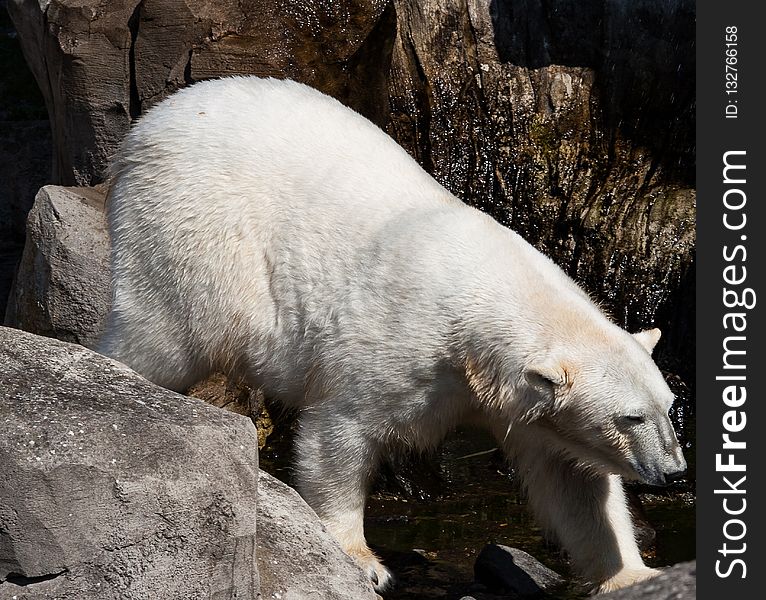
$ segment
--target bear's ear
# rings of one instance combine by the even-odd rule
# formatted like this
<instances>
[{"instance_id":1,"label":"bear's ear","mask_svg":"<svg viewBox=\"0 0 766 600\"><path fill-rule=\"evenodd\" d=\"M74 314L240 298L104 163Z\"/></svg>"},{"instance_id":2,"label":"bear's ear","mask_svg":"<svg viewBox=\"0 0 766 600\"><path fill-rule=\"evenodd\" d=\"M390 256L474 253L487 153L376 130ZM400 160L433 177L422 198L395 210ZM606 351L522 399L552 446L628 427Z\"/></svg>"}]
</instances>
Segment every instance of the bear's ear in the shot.
<instances>
[{"instance_id":1,"label":"bear's ear","mask_svg":"<svg viewBox=\"0 0 766 600\"><path fill-rule=\"evenodd\" d=\"M572 382L572 371L561 361L552 359L533 364L524 371L524 377L531 388L538 392L547 401L543 403L535 402L527 413L526 418L532 420L547 412L555 413L561 409L569 396L568 392Z\"/></svg>"},{"instance_id":2,"label":"bear's ear","mask_svg":"<svg viewBox=\"0 0 766 600\"><path fill-rule=\"evenodd\" d=\"M565 364L556 360L547 360L547 361L535 363L525 370L524 375L528 384L544 397L550 401L549 407L556 411L562 407L567 396L567 392L572 383L572 374Z\"/></svg>"},{"instance_id":3,"label":"bear's ear","mask_svg":"<svg viewBox=\"0 0 766 600\"><path fill-rule=\"evenodd\" d=\"M661 331L657 328L645 330L632 335L646 351L651 355L656 345L661 337Z\"/></svg>"},{"instance_id":4,"label":"bear's ear","mask_svg":"<svg viewBox=\"0 0 766 600\"><path fill-rule=\"evenodd\" d=\"M528 383L536 389L541 389L541 391L549 389L554 389L566 385L568 381L568 375L566 369L559 362L551 361L552 362L534 364L526 369L525 373L525 377Z\"/></svg>"}]
</instances>

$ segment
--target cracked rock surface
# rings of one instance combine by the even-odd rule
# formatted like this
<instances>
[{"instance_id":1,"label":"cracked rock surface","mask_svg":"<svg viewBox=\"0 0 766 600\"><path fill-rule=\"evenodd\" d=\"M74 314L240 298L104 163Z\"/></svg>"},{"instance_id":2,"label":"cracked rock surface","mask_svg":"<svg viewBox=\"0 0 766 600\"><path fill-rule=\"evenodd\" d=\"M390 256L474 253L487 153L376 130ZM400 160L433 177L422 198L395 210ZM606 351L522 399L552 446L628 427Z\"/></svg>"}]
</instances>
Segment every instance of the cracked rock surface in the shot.
<instances>
[{"instance_id":1,"label":"cracked rock surface","mask_svg":"<svg viewBox=\"0 0 766 600\"><path fill-rule=\"evenodd\" d=\"M357 600L378 598L362 570L342 550L297 492L258 469L257 433L250 419L157 387L123 365L80 347L0 326L0 524L0 600L85 599L186 600L199 598Z\"/></svg>"},{"instance_id":2,"label":"cracked rock surface","mask_svg":"<svg viewBox=\"0 0 766 600\"><path fill-rule=\"evenodd\" d=\"M254 598L260 589L255 559L258 465L256 431L249 419L156 387L122 365L80 347L0 327L0 506L0 598L152 598L177 599L218 597Z\"/></svg>"},{"instance_id":3,"label":"cracked rock surface","mask_svg":"<svg viewBox=\"0 0 766 600\"><path fill-rule=\"evenodd\" d=\"M102 186L91 188L68 188L56 186L45 186L37 193L34 205L27 218L26 242L6 310L5 324L38 334L91 347L98 341L111 301L109 242L103 207L105 191Z\"/></svg>"}]
</instances>

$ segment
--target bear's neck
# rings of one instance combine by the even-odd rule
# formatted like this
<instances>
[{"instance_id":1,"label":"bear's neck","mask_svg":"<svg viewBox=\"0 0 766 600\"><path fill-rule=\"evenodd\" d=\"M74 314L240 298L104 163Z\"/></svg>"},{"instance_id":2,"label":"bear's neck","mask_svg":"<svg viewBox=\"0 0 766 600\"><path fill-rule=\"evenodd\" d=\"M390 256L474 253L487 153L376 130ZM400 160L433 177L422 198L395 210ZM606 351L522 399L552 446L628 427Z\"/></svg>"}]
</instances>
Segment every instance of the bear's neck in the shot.
<instances>
[{"instance_id":1,"label":"bear's neck","mask_svg":"<svg viewBox=\"0 0 766 600\"><path fill-rule=\"evenodd\" d=\"M609 338L615 334L615 326L578 286L557 266L514 233L497 224L502 231L493 231L494 238L484 241L482 254L471 256L461 265L466 284L459 302L461 310L455 330L456 354L472 390L481 404L502 406L506 411L519 404L517 400L529 391L524 376L525 368L561 351L577 356L587 351L588 340Z\"/></svg>"}]
</instances>

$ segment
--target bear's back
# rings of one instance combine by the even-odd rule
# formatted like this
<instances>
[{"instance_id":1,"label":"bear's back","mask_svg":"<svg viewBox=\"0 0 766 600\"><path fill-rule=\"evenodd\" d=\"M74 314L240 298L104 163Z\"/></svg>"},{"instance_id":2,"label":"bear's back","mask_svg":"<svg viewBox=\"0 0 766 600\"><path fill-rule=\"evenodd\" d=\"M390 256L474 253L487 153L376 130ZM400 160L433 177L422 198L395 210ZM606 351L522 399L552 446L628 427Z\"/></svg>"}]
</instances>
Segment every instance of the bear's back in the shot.
<instances>
[{"instance_id":1,"label":"bear's back","mask_svg":"<svg viewBox=\"0 0 766 600\"><path fill-rule=\"evenodd\" d=\"M379 128L329 97L295 82L239 77L200 83L178 92L149 111L130 132L112 168L109 206L114 292L110 339L101 348L133 365L152 339L154 348L173 346L210 364L237 364L242 358L272 381L301 381L316 348L337 347L365 338L364 348L388 349L392 356L438 356L457 319L476 314L477 328L508 336L498 322L541 330L523 333L524 340L549 330L558 336L556 323L571 323L573 311L588 319L599 310L560 269L511 231L452 196ZM344 357L361 352L355 345ZM270 376L266 364L277 370Z\"/></svg>"},{"instance_id":2,"label":"bear's back","mask_svg":"<svg viewBox=\"0 0 766 600\"><path fill-rule=\"evenodd\" d=\"M161 185L158 174L182 185L191 193L177 197L188 209L193 202L203 203L209 209L218 195L218 188L226 188L227 204L241 189L249 202L258 193L279 198L279 208L284 211L299 210L303 216L315 206L324 212L337 207L348 218L350 211L398 209L406 205L423 207L438 198L451 199L450 194L434 181L406 152L378 127L332 98L304 85L288 80L262 79L254 77L233 77L203 82L182 90L151 109L130 132L112 168L112 179L117 182L127 170L138 176L145 174Z\"/></svg>"},{"instance_id":3,"label":"bear's back","mask_svg":"<svg viewBox=\"0 0 766 600\"><path fill-rule=\"evenodd\" d=\"M423 214L435 211L463 211L467 207L443 188L381 129L329 96L294 81L243 77L233 77L202 82L184 89L152 108L129 133L112 167L109 209L112 231L120 246L134 248L150 237L156 250L172 248L176 270L198 268L200 262L181 264L191 252L207 261L233 252L255 254L267 249L290 252L293 267L308 275L323 261L345 262L351 253L367 246L399 224L428 220ZM290 276L301 276L292 269Z\"/></svg>"},{"instance_id":4,"label":"bear's back","mask_svg":"<svg viewBox=\"0 0 766 600\"><path fill-rule=\"evenodd\" d=\"M116 316L132 314L123 331L150 315L167 323L166 330L186 331L196 345L211 348L201 354L220 355L223 347L243 346L256 337L273 340L262 345L273 348L285 341L284 331L301 332L333 322L338 305L372 306L391 285L424 286L420 273L430 273L444 262L441 248L449 245L433 215L474 212L444 189L379 128L330 97L295 82L239 77L198 83L175 94L150 110L130 132L112 166L108 210L113 249L112 258ZM424 242L427 228L435 259L411 275L413 254ZM286 348L283 361L287 365L297 348Z\"/></svg>"}]
</instances>

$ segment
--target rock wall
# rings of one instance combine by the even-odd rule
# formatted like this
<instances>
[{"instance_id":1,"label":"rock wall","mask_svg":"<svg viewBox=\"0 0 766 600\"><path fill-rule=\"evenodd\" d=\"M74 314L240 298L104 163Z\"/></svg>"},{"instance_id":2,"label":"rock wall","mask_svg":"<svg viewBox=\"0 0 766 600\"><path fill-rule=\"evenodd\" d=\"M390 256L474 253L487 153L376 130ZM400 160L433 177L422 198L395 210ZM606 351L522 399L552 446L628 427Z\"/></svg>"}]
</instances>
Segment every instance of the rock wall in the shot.
<instances>
[{"instance_id":1,"label":"rock wall","mask_svg":"<svg viewBox=\"0 0 766 600\"><path fill-rule=\"evenodd\" d=\"M43 93L52 123L55 151L54 182L64 185L92 185L102 181L109 158L127 131L131 120L177 89L198 80L238 73L297 78L371 114L385 114L374 95L384 89L386 56L390 53L390 35L381 36L377 28L393 28L392 11L385 1L346 0L337 4L313 1L289 3L260 0L118 0L102 1L70 0L10 0L9 11L19 33L27 60Z\"/></svg>"},{"instance_id":2,"label":"rock wall","mask_svg":"<svg viewBox=\"0 0 766 600\"><path fill-rule=\"evenodd\" d=\"M54 178L57 183L91 185L102 180L109 157L135 117L179 87L201 79L235 73L294 78L332 94L381 125L448 189L515 229L581 281L629 329L659 325L666 333L658 352L671 367L693 380L694 184L694 2L683 0L665 3L556 0L544 4L503 0L415 0L322 2L127 0L107 3L95 0L11 0L9 7L31 67L46 98L55 145Z\"/></svg>"},{"instance_id":3,"label":"rock wall","mask_svg":"<svg viewBox=\"0 0 766 600\"><path fill-rule=\"evenodd\" d=\"M620 324L633 330L657 324L666 334L659 351L678 359L673 366L693 380L693 312L695 219L694 159L694 3L683 0L665 3L556 0L544 3L503 0L397 0L398 26L390 79L391 117L386 129L444 185L462 199L485 210L552 257L606 306Z\"/></svg>"},{"instance_id":4,"label":"rock wall","mask_svg":"<svg viewBox=\"0 0 766 600\"><path fill-rule=\"evenodd\" d=\"M25 239L25 218L40 187L51 182L51 162L52 144L49 124L43 100L34 78L26 66L16 33L7 11L7 0L0 0L0 315L2 315Z\"/></svg>"}]
</instances>

